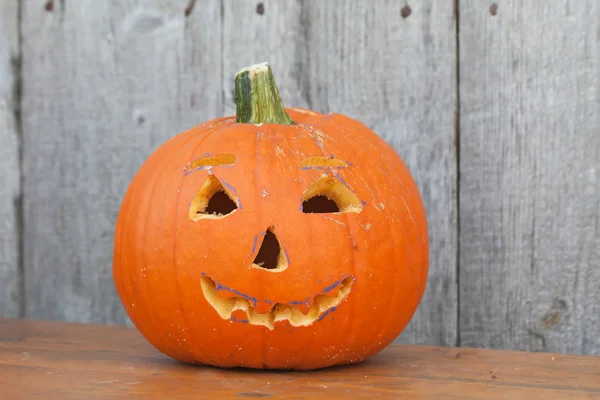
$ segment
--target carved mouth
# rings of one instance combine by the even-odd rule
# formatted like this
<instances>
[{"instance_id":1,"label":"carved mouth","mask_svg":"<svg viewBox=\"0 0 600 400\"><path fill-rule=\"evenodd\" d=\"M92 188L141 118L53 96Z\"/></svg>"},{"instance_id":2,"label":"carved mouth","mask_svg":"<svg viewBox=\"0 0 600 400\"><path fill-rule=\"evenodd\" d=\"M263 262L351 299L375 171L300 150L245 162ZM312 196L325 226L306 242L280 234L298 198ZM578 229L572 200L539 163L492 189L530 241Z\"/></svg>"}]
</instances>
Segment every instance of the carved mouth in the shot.
<instances>
[{"instance_id":1,"label":"carved mouth","mask_svg":"<svg viewBox=\"0 0 600 400\"><path fill-rule=\"evenodd\" d=\"M226 289L239 295L238 297L226 298L219 294L217 289L225 288L217 284L207 276L201 276L201 287L205 298L223 319L230 320L234 311L243 309L248 319L243 321L253 325L262 325L273 331L276 321L287 321L295 327L312 325L316 321L320 320L335 309L342 302L347 298L354 282L354 277L347 277L326 289L323 293L316 296L308 312L304 314L297 308L290 304L277 303L266 313L258 313L254 308L257 300L231 289ZM336 288L340 287L337 296L331 296L324 294Z\"/></svg>"}]
</instances>

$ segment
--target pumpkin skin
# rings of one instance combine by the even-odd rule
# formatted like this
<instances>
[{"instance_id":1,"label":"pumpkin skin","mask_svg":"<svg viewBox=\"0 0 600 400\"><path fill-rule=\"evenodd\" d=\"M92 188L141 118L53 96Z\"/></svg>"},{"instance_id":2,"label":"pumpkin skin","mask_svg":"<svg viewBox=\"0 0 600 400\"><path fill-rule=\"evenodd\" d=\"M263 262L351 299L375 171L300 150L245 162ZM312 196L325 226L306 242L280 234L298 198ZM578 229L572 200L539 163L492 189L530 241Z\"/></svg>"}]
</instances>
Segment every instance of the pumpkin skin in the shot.
<instances>
[{"instance_id":1,"label":"pumpkin skin","mask_svg":"<svg viewBox=\"0 0 600 400\"><path fill-rule=\"evenodd\" d=\"M296 125L236 123L235 117L216 119L173 137L155 151L141 167L128 188L116 224L113 272L116 289L131 320L146 339L161 352L182 362L209 364L215 366L305 370L361 361L381 351L399 335L411 319L423 295L428 271L428 233L424 207L418 189L405 164L390 146L362 123L340 114L324 114L288 107L287 112ZM294 326L287 320L275 322L273 328L250 323L244 310L233 311L232 318L222 318L205 296L200 283L207 276L217 285L215 291L223 298L247 298L257 314L269 313L275 304L288 304L306 314L318 296L339 297L340 279L351 279L350 291L336 306L322 313L317 320L305 326ZM324 174L343 182L361 201L361 212L305 213L302 209L303 193ZM222 218L191 220L190 203L210 175L217 178L237 199L238 209ZM287 267L280 272L250 266L268 227L274 232L287 258ZM235 164L190 169L191 162L207 155L235 155ZM309 156L325 156L345 161L347 165L335 167L299 167Z\"/></svg>"}]
</instances>

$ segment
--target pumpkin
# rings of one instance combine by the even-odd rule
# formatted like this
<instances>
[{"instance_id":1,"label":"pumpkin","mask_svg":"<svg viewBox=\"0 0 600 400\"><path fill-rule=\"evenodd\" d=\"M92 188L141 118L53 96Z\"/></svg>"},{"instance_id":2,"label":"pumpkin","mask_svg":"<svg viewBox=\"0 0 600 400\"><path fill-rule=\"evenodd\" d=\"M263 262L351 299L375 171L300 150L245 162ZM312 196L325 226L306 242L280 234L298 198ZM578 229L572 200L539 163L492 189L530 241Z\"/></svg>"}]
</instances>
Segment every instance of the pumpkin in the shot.
<instances>
[{"instance_id":1,"label":"pumpkin","mask_svg":"<svg viewBox=\"0 0 600 400\"><path fill-rule=\"evenodd\" d=\"M365 125L342 114L324 114L300 108L284 108L269 65L265 63L243 69L236 75L236 116L212 120L172 137L152 154L136 173L125 195L116 224L113 271L116 288L125 309L137 329L157 350L183 362L228 367L305 370L361 361L381 351L399 335L413 315L423 295L428 271L428 234L424 207L417 187L407 167L391 147Z\"/></svg>"}]
</instances>

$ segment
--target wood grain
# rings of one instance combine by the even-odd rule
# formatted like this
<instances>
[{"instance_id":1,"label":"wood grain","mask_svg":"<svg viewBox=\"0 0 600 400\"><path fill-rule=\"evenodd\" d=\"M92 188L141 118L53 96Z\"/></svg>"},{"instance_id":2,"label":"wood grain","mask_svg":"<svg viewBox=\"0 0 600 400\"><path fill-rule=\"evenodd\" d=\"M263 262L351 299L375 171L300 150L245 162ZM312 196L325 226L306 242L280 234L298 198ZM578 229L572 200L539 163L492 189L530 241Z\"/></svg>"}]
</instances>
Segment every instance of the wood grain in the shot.
<instances>
[{"instance_id":1,"label":"wood grain","mask_svg":"<svg viewBox=\"0 0 600 400\"><path fill-rule=\"evenodd\" d=\"M487 5L475 0L460 1L460 344L468 346L574 353L600 354L600 126L599 122L600 100L599 3L593 0L519 1L499 1L493 15Z\"/></svg>"},{"instance_id":2,"label":"wood grain","mask_svg":"<svg viewBox=\"0 0 600 400\"><path fill-rule=\"evenodd\" d=\"M317 111L343 113L365 123L393 146L406 163L414 176L424 200L428 216L430 243L430 270L427 288L422 303L410 324L400 337L399 341L423 344L454 345L457 337L457 297L456 274L457 241L456 184L456 149L454 144L456 96L456 37L452 1L429 1L415 2L408 17L402 17L403 2L378 0L374 2L348 1L315 1L304 2L303 24L308 56L302 67L310 76L304 83L303 95L310 106Z\"/></svg>"},{"instance_id":3,"label":"wood grain","mask_svg":"<svg viewBox=\"0 0 600 400\"><path fill-rule=\"evenodd\" d=\"M22 298L21 287L21 277L19 267L19 227L21 179L19 156L20 133L18 120L19 94L19 79L18 68L20 60L18 17L18 0L8 0L0 2L0 316L19 316Z\"/></svg>"},{"instance_id":4,"label":"wood grain","mask_svg":"<svg viewBox=\"0 0 600 400\"><path fill-rule=\"evenodd\" d=\"M24 189L26 294L28 316L71 321L126 322L125 314L117 297L112 280L112 253L114 225L124 193L133 175L152 150L173 135L222 112L220 72L221 66L221 39L220 8L218 2L210 2L186 12L186 1L137 1L102 2L86 0L74 2L54 1L50 11L41 1L23 2L24 62L23 120L25 185Z\"/></svg>"},{"instance_id":5,"label":"wood grain","mask_svg":"<svg viewBox=\"0 0 600 400\"><path fill-rule=\"evenodd\" d=\"M372 359L356 365L309 372L273 372L237 369L229 370L181 364L157 352L134 329L121 327L42 322L0 319L0 394L3 398L36 399L53 395L63 399L115 399L130 396L145 398L194 399L202 398L221 399L265 398L276 399L315 399L392 398L415 399L452 398L466 399L591 399L600 397L600 361L598 357L450 348L394 344Z\"/></svg>"}]
</instances>

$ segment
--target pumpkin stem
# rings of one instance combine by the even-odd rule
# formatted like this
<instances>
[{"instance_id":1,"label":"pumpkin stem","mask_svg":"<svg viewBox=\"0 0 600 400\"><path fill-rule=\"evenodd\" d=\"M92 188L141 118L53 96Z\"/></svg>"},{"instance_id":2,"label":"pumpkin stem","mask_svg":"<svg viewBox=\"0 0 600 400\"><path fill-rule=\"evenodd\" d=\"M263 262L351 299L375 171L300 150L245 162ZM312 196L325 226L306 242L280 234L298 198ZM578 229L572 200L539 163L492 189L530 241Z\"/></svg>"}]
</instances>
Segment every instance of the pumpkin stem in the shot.
<instances>
[{"instance_id":1,"label":"pumpkin stem","mask_svg":"<svg viewBox=\"0 0 600 400\"><path fill-rule=\"evenodd\" d=\"M236 122L240 123L263 124L274 124L293 125L295 123L286 112L278 91L270 66L266 62L244 68L237 73L235 79L236 101Z\"/></svg>"}]
</instances>

